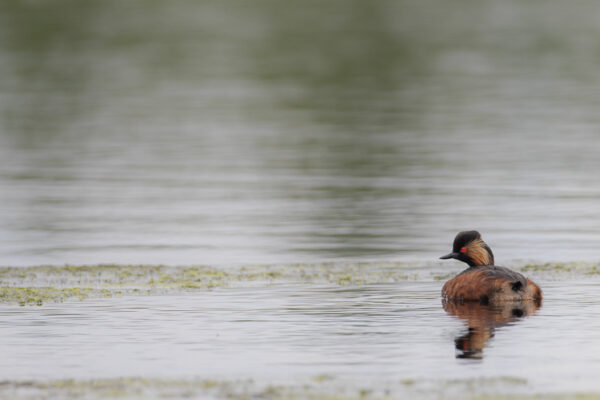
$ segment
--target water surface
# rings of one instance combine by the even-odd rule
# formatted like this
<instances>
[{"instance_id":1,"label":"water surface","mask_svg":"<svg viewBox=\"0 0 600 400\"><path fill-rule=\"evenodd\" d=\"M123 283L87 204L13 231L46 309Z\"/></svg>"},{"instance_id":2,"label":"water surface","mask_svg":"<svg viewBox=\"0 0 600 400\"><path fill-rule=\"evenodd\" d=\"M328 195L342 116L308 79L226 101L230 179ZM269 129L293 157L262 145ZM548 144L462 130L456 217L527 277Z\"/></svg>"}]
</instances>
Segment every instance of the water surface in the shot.
<instances>
[{"instance_id":1,"label":"water surface","mask_svg":"<svg viewBox=\"0 0 600 400\"><path fill-rule=\"evenodd\" d=\"M330 263L333 279L279 280L210 289L193 284L148 296L98 297L32 306L0 304L0 392L13 382L132 377L235 380L302 385L318 377L333 388L369 389L408 398L501 394L598 392L600 302L595 268L556 276L534 275L546 293L543 307L533 313L483 314L493 326L473 326L471 358L460 358L473 321L444 311L438 294L445 276L460 269L454 264L389 275L395 261L429 262L448 252L456 231L478 228L502 266L524 265L518 260L596 262L600 240L600 136L599 2L589 0L563 1L422 0L244 1L57 0L52 2L10 0L0 6L0 266L127 263L229 267L276 263L284 277L297 276L298 263L377 261L388 265L369 263L344 275ZM31 269L18 282L0 275L1 286L44 286ZM45 286L84 287L75 273Z\"/></svg>"},{"instance_id":2,"label":"water surface","mask_svg":"<svg viewBox=\"0 0 600 400\"><path fill-rule=\"evenodd\" d=\"M464 321L443 311L440 303L438 282L409 281L392 284L345 287L326 285L277 285L258 288L230 288L178 295L129 297L71 302L24 308L4 305L0 309L2 335L0 368L4 380L90 379L130 376L181 378L201 377L218 380L252 379L260 383L307 381L317 376L352 382L351 387L388 388L397 394L407 390L401 382L414 381L419 387L445 391L443 383L472 379L477 388L477 379L513 379L512 384L505 385L503 392L540 393L583 392L597 390L596 373L600 350L594 338L599 326L600 305L595 299L599 282L570 281L574 288L568 290L559 282L543 282L547 301L531 316L516 317L498 325L483 349L483 356L477 359L458 358L454 340L469 332Z\"/></svg>"},{"instance_id":3,"label":"water surface","mask_svg":"<svg viewBox=\"0 0 600 400\"><path fill-rule=\"evenodd\" d=\"M454 233L465 228L482 230L501 262L514 259L557 260L597 260L600 237L600 191L598 183L599 69L597 2L461 1L449 5L442 1L338 1L328 2L228 1L173 2L61 0L57 3L9 1L0 7L0 196L0 263L6 265L123 263L212 264L316 261L345 259L426 260L446 253Z\"/></svg>"}]
</instances>

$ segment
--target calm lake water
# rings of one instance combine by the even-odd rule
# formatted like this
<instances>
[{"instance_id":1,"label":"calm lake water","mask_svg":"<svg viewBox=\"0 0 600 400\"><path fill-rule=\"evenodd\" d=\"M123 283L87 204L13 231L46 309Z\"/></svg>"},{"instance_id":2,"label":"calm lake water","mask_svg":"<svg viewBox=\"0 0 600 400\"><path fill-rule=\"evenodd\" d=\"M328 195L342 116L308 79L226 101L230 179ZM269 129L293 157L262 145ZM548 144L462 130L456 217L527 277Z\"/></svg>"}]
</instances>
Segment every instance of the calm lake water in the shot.
<instances>
[{"instance_id":1,"label":"calm lake water","mask_svg":"<svg viewBox=\"0 0 600 400\"><path fill-rule=\"evenodd\" d=\"M600 149L600 52L595 38L600 35L598 2L460 1L451 5L441 1L272 1L76 1L51 2L10 1L0 7L0 264L11 265L115 262L119 263L216 264L314 261L347 259L428 260L446 252L455 233L466 228L481 230L501 261L519 258L543 260L597 259L600 239L600 176L597 172Z\"/></svg>"},{"instance_id":2,"label":"calm lake water","mask_svg":"<svg viewBox=\"0 0 600 400\"><path fill-rule=\"evenodd\" d=\"M282 382L309 380L316 376L329 376L333 384L348 379L354 387L388 388L395 395L407 393L402 381L413 380L420 394L447 389L443 384L472 379L471 388L478 388L477 379L510 379L502 392L537 393L583 392L598 390L597 372L600 361L600 345L594 340L600 327L600 306L596 294L600 285L596 282L571 281L568 289L560 282L548 282L544 285L547 301L534 313L502 312L487 320L483 312L469 322L443 310L439 298L439 283L413 282L358 287L278 285L258 289L234 288L184 295L133 297L72 302L35 307L0 306L1 353L0 366L3 379L61 379L67 377L81 379L128 376L188 378L197 376L219 380L252 379L258 382ZM465 353L455 349L457 340L487 321L488 336L471 332L473 346L482 351L473 358L459 358Z\"/></svg>"},{"instance_id":3,"label":"calm lake water","mask_svg":"<svg viewBox=\"0 0 600 400\"><path fill-rule=\"evenodd\" d=\"M478 228L493 249L498 264L510 266L519 260L594 262L600 258L600 46L600 3L594 1L461 0L450 3L439 0L236 1L59 0L55 1L4 1L0 14L0 266L118 263L230 266L256 264L367 260L430 262L449 251L456 231ZM327 373L335 381L368 382L369 388L390 385L393 393L407 393L398 379L430 380L517 377L518 392L600 391L595 373L600 365L598 281L577 273L565 281L540 277L547 300L540 310L443 310L438 295L442 282L431 279L362 286L284 284L44 304L40 307L0 306L0 380L14 380L136 376L203 377L219 379L296 380ZM460 271L451 261L447 271Z\"/></svg>"}]
</instances>

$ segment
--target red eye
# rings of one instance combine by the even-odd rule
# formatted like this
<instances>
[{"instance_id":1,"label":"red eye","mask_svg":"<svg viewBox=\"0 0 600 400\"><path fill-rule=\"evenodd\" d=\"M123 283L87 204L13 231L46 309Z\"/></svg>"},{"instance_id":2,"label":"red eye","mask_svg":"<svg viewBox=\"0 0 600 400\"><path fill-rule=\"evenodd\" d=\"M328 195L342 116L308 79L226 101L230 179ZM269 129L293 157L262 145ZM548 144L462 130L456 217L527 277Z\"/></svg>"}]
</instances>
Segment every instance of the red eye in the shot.
<instances>
[{"instance_id":1,"label":"red eye","mask_svg":"<svg viewBox=\"0 0 600 400\"><path fill-rule=\"evenodd\" d=\"M466 247L462 247L460 250L461 253L465 253L467 251Z\"/></svg>"}]
</instances>

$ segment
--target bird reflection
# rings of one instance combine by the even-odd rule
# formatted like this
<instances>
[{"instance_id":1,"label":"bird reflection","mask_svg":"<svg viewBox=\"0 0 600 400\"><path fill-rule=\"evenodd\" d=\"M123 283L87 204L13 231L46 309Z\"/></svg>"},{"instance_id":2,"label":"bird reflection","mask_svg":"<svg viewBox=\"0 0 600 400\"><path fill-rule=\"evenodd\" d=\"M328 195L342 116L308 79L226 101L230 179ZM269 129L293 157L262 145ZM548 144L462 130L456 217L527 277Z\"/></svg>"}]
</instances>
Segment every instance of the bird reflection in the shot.
<instances>
[{"instance_id":1,"label":"bird reflection","mask_svg":"<svg viewBox=\"0 0 600 400\"><path fill-rule=\"evenodd\" d=\"M457 353L457 358L466 358L479 359L483 358L483 350L488 340L493 337L496 328L511 324L523 318L534 314L541 304L533 301L508 302L490 305L485 305L478 302L459 302L443 301L443 308L447 313L467 322L468 329L467 333L456 338L455 342Z\"/></svg>"}]
</instances>

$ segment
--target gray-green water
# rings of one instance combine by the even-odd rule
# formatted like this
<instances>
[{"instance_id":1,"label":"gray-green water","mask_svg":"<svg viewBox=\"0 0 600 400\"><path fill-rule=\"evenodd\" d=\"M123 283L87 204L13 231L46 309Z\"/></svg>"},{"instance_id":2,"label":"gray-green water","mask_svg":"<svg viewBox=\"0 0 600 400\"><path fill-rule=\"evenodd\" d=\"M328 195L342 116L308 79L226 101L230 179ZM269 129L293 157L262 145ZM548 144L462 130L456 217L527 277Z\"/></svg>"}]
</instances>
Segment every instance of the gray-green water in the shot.
<instances>
[{"instance_id":1,"label":"gray-green water","mask_svg":"<svg viewBox=\"0 0 600 400\"><path fill-rule=\"evenodd\" d=\"M364 389L374 395L386 394L394 398L467 398L480 394L553 394L598 392L597 369L600 359L600 347L595 339L599 328L600 303L595 299L599 286L598 277L557 279L551 275L541 274L536 277L544 288L546 299L541 309L527 309L511 304L495 312L479 305L445 311L441 306L439 294L441 282L429 279L400 279L390 283L345 286L302 282L286 283L237 283L236 287L197 290L160 295L96 298L22 307L8 304L0 306L0 329L2 333L0 369L3 380L10 382L52 382L75 379L65 387L79 386L97 395L98 386L84 382L123 377L143 377L149 380L140 386L155 395L158 390L152 379L173 380L176 387L199 378L213 382L228 382L234 392L244 389L246 381L257 387L301 385L304 394L320 390L329 393L357 393ZM420 273L437 272L438 266L419 266ZM9 393L4 382L0 393ZM108 388L120 388L119 384L111 383Z\"/></svg>"},{"instance_id":2,"label":"gray-green water","mask_svg":"<svg viewBox=\"0 0 600 400\"><path fill-rule=\"evenodd\" d=\"M600 68L600 4L594 1L393 1L89 0L26 1L8 0L0 3L0 266L126 263L215 266L224 270L242 265L278 263L268 280L208 289L212 284L187 277L168 290L155 292L137 281L150 295L105 297L103 283L95 281L94 296L22 308L13 303L0 305L0 381L114 378L140 376L170 379L252 379L261 383L320 381L358 390L388 387L397 396L449 395L446 389L465 379L465 387L499 387L498 393L600 392L594 373L598 369L596 269L572 270L562 276L530 270L546 292L546 302L532 315L499 321L479 360L456 359L454 339L466 333L465 321L445 313L438 298L444 276L461 270L457 264L430 264L448 251L457 230L480 229L501 265L522 266L524 261L598 261L600 252ZM14 276L0 275L1 286L56 286L76 289L83 285L74 271L53 282L30 271L19 283ZM329 264L312 279L297 273L298 263L377 261L363 265L369 272ZM136 286L138 268L123 269L125 284ZM389 273L393 261L408 261L401 273Z\"/></svg>"},{"instance_id":3,"label":"gray-green water","mask_svg":"<svg viewBox=\"0 0 600 400\"><path fill-rule=\"evenodd\" d=\"M0 7L0 215L1 263L13 265L114 262L175 263L224 263L320 261L326 259L431 259L445 251L456 231L472 227L483 231L502 261L517 258L552 260L596 259L600 232L600 190L598 185L600 53L595 39L600 33L597 2L463 1L451 4L440 1L371 1L293 2L263 1L65 1L51 2L5 1Z\"/></svg>"}]
</instances>

